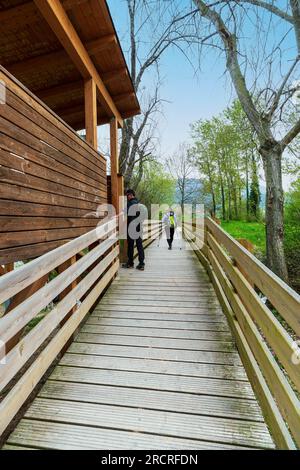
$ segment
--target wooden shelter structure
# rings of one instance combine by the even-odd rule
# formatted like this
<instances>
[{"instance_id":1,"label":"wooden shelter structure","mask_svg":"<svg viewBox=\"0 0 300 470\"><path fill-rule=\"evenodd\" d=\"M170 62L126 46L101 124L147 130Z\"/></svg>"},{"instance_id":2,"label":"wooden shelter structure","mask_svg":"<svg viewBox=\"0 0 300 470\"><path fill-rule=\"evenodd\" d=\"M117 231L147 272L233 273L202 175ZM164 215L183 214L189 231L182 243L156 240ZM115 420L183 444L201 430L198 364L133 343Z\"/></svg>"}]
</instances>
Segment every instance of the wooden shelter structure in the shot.
<instances>
[{"instance_id":1,"label":"wooden shelter structure","mask_svg":"<svg viewBox=\"0 0 300 470\"><path fill-rule=\"evenodd\" d=\"M105 0L36 0L32 1L16 0L2 0L0 4L0 76L3 99L0 108L0 211L1 223L0 264L7 266L16 261L34 258L92 229L99 221L98 206L111 200L118 213L118 197L122 192L122 182L118 174L118 128L123 126L123 120L141 112L113 23ZM111 195L107 195L106 160L98 151L97 136L97 125L110 124L111 152ZM75 131L85 129L86 141L82 140Z\"/></svg>"}]
</instances>

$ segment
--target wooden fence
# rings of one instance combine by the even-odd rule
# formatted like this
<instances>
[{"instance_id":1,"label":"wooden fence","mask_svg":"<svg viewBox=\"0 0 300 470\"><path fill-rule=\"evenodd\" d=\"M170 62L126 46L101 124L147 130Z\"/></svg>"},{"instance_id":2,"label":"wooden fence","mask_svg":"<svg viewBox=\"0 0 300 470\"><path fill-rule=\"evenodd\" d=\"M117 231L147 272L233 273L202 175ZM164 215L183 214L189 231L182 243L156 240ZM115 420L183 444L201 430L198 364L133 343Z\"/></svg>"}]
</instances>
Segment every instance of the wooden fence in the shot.
<instances>
[{"instance_id":1,"label":"wooden fence","mask_svg":"<svg viewBox=\"0 0 300 470\"><path fill-rule=\"evenodd\" d=\"M300 351L299 347L300 325L300 296L274 274L211 219L206 218L204 228L197 229L190 223L184 223L185 236L190 242L198 257L206 269L214 285L217 294L229 322L245 367L277 446L282 449L292 449L300 445L300 404L299 400L300 386Z\"/></svg>"},{"instance_id":2,"label":"wooden fence","mask_svg":"<svg viewBox=\"0 0 300 470\"><path fill-rule=\"evenodd\" d=\"M117 219L115 218L91 231L51 251L13 271L0 277L0 305L7 301L11 303L7 308L7 312L0 320L0 392L2 399L0 406L0 435L18 412L56 357L69 343L80 324L104 290L116 275L119 267L119 242L117 238ZM157 221L145 221L144 246L148 246L161 232L161 223Z\"/></svg>"},{"instance_id":3,"label":"wooden fence","mask_svg":"<svg viewBox=\"0 0 300 470\"><path fill-rule=\"evenodd\" d=\"M116 218L112 220L15 270L0 277L0 304L15 297L19 292L23 292L40 279L47 277L48 281L31 295L27 296L21 303L0 319L1 361L0 391L3 398L0 404L0 435L26 400L56 357L66 345L95 302L116 274L119 266L119 250L116 227ZM28 325L36 320L42 311L45 316L35 325L28 329ZM59 274L53 277L54 270ZM21 375L16 381L17 374Z\"/></svg>"}]
</instances>

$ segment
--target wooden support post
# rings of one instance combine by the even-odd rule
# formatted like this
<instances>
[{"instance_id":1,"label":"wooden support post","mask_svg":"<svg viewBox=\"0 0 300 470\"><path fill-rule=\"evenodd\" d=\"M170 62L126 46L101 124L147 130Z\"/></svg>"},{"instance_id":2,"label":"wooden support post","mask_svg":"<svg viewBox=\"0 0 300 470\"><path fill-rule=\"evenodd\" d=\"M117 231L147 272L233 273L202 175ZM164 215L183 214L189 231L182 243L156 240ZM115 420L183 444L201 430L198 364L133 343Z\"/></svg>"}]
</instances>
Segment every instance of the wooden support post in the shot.
<instances>
[{"instance_id":1,"label":"wooden support post","mask_svg":"<svg viewBox=\"0 0 300 470\"><path fill-rule=\"evenodd\" d=\"M60 265L57 269L57 270L59 274L63 272L76 262L77 259L76 256L72 256L71 258ZM69 292L75 288L77 284L77 280L74 280L66 289L59 294L59 301L61 301ZM60 327L63 327L64 325L75 311L77 307L74 306L71 310L60 323ZM77 333L77 329L72 336L68 341L61 352L63 354L64 354L72 342L74 337Z\"/></svg>"},{"instance_id":2,"label":"wooden support post","mask_svg":"<svg viewBox=\"0 0 300 470\"><path fill-rule=\"evenodd\" d=\"M118 122L116 118L112 118L110 124L110 145L111 167L111 184L112 204L115 208L117 214L119 214L119 191L118 176L119 168L118 145Z\"/></svg>"},{"instance_id":3,"label":"wooden support post","mask_svg":"<svg viewBox=\"0 0 300 470\"><path fill-rule=\"evenodd\" d=\"M245 239L237 239L237 243L238 242L251 253L255 252L254 251L254 246L249 240ZM247 272L240 263L236 262L236 265L250 285L254 288L255 286L252 279L249 276Z\"/></svg>"},{"instance_id":4,"label":"wooden support post","mask_svg":"<svg viewBox=\"0 0 300 470\"><path fill-rule=\"evenodd\" d=\"M120 174L117 175L118 179L118 188L119 206L119 210L121 213L124 209L124 206L123 199L120 200L120 198L124 196L124 177Z\"/></svg>"},{"instance_id":5,"label":"wooden support post","mask_svg":"<svg viewBox=\"0 0 300 470\"><path fill-rule=\"evenodd\" d=\"M30 297L45 285L48 279L48 273L27 287L16 294L10 301L9 305L5 311L4 315L10 314L9 313L24 301ZM6 345L6 351L9 352L12 348L16 346L20 340L21 336L23 332L23 328L22 330L12 338L9 341Z\"/></svg>"},{"instance_id":6,"label":"wooden support post","mask_svg":"<svg viewBox=\"0 0 300 470\"><path fill-rule=\"evenodd\" d=\"M0 276L5 274L14 270L14 263L8 263L10 264L2 265L0 263Z\"/></svg>"},{"instance_id":7,"label":"wooden support post","mask_svg":"<svg viewBox=\"0 0 300 470\"><path fill-rule=\"evenodd\" d=\"M119 219L119 223L124 223L124 218L123 220L125 206L122 199L119 198L124 196L124 179L122 175L118 174L118 186L119 206L119 211L120 217L123 219ZM127 260L127 240L125 239L121 239L119 244L120 254L120 259L121 263L126 262Z\"/></svg>"},{"instance_id":8,"label":"wooden support post","mask_svg":"<svg viewBox=\"0 0 300 470\"><path fill-rule=\"evenodd\" d=\"M76 262L76 256L72 256L70 259L63 263L58 267L58 273L60 274L63 272ZM77 283L77 281L75 280L62 292L59 295L59 300L62 300L70 291L76 287ZM65 320L62 322L65 323Z\"/></svg>"},{"instance_id":9,"label":"wooden support post","mask_svg":"<svg viewBox=\"0 0 300 470\"><path fill-rule=\"evenodd\" d=\"M97 96L96 83L92 78L85 81L84 85L85 107L85 119L86 137L86 141L89 143L97 150Z\"/></svg>"}]
</instances>

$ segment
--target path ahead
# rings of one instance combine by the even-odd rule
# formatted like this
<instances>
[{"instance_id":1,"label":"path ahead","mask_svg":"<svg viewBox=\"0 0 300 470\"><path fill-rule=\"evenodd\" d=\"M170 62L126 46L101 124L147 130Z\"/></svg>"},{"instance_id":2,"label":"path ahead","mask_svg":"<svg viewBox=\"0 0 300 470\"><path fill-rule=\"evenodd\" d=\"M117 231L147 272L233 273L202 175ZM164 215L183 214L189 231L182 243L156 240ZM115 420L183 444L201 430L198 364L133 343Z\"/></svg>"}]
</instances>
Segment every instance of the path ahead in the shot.
<instances>
[{"instance_id":1,"label":"path ahead","mask_svg":"<svg viewBox=\"0 0 300 470\"><path fill-rule=\"evenodd\" d=\"M143 272L121 270L119 278L115 281L90 317L9 439L7 446L55 449L196 449L273 448L273 443L235 347L227 324L209 279L192 251L182 250L175 244L173 251L168 251L163 240L158 248L156 242L147 249L147 269Z\"/></svg>"}]
</instances>

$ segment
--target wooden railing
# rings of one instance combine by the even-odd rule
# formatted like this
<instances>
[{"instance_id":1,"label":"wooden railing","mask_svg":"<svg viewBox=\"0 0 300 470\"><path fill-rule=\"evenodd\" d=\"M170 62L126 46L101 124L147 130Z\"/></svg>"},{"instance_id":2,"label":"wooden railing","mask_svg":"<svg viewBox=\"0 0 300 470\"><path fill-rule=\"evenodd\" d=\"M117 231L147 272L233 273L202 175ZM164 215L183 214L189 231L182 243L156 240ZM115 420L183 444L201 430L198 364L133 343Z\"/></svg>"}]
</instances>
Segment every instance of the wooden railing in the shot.
<instances>
[{"instance_id":1,"label":"wooden railing","mask_svg":"<svg viewBox=\"0 0 300 470\"><path fill-rule=\"evenodd\" d=\"M23 301L0 319L0 391L2 398L0 405L0 436L12 420L57 356L66 346L76 330L98 298L117 273L119 265L119 250L115 218L93 230L53 250L13 271L0 277L0 304L15 297L19 293L23 293ZM31 289L42 277L46 280L39 289ZM42 320L34 326L39 314Z\"/></svg>"},{"instance_id":2,"label":"wooden railing","mask_svg":"<svg viewBox=\"0 0 300 470\"><path fill-rule=\"evenodd\" d=\"M144 248L147 248L153 241L159 237L162 231L162 225L161 221L155 220L147 220L144 222L143 233L143 244ZM127 248L126 241L121 240L120 242L121 246L121 254L122 252L121 261L126 263L127 259ZM138 254L137 249L135 247L134 252L134 256L135 258Z\"/></svg>"},{"instance_id":3,"label":"wooden railing","mask_svg":"<svg viewBox=\"0 0 300 470\"><path fill-rule=\"evenodd\" d=\"M156 220L149 220L145 222L144 227L143 240L144 240L143 244L145 248L146 247L152 242L159 237L162 231L162 224L160 221Z\"/></svg>"},{"instance_id":4,"label":"wooden railing","mask_svg":"<svg viewBox=\"0 0 300 470\"><path fill-rule=\"evenodd\" d=\"M184 223L185 237L189 240L198 257L208 272L231 328L249 378L261 405L266 421L270 428L278 448L285 449L295 449L295 444L300 447L300 403L298 398L300 391L300 362L299 345L296 340L300 335L300 296L275 275L254 256L244 248L211 219L206 217L204 227L196 230L191 223Z\"/></svg>"}]
</instances>

